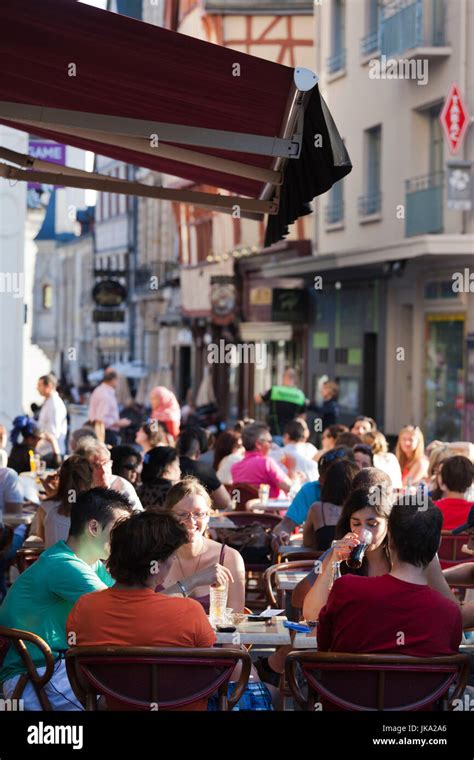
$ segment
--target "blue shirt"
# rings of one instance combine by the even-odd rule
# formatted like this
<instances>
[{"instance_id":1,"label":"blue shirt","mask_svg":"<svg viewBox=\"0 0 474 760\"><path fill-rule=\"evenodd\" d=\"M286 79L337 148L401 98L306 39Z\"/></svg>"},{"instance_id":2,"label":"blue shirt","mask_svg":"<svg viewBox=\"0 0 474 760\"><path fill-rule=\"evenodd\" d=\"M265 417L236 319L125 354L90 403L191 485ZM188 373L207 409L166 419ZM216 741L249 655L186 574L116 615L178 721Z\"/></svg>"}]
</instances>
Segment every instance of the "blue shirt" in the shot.
<instances>
[{"instance_id":1,"label":"blue shirt","mask_svg":"<svg viewBox=\"0 0 474 760\"><path fill-rule=\"evenodd\" d=\"M302 525L305 521L310 508L313 503L320 500L320 492L321 490L319 481L313 481L304 484L295 497L286 514L286 516L298 525Z\"/></svg>"}]
</instances>

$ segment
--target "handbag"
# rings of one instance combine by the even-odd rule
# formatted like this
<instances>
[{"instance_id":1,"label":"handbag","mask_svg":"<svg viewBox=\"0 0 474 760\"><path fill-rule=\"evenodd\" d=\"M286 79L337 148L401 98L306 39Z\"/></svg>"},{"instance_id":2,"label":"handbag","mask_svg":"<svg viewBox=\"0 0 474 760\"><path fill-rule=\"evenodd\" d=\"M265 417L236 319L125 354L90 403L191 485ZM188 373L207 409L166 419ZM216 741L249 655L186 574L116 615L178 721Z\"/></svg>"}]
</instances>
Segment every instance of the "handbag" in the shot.
<instances>
[{"instance_id":1,"label":"handbag","mask_svg":"<svg viewBox=\"0 0 474 760\"><path fill-rule=\"evenodd\" d=\"M217 540L235 549L240 552L246 564L271 564L271 544L272 539L271 532L271 528L266 528L261 523L256 522L235 529L221 528L216 529Z\"/></svg>"}]
</instances>

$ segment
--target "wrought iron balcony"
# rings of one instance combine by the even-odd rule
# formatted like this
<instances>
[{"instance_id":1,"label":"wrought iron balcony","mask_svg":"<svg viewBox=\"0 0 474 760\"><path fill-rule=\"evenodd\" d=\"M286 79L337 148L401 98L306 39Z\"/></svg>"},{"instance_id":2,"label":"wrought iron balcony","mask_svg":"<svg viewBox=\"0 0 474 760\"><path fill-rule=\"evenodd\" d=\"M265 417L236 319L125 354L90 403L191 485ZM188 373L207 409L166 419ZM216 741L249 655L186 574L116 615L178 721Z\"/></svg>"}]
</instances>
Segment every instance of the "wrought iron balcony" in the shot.
<instances>
[{"instance_id":1,"label":"wrought iron balcony","mask_svg":"<svg viewBox=\"0 0 474 760\"><path fill-rule=\"evenodd\" d=\"M343 200L330 200L326 208L326 224L328 225L340 223L344 220L344 204Z\"/></svg>"},{"instance_id":2,"label":"wrought iron balcony","mask_svg":"<svg viewBox=\"0 0 474 760\"><path fill-rule=\"evenodd\" d=\"M328 73L331 74L346 70L345 69L346 65L346 50L342 49L337 53L327 58L327 65Z\"/></svg>"},{"instance_id":3,"label":"wrought iron balcony","mask_svg":"<svg viewBox=\"0 0 474 760\"><path fill-rule=\"evenodd\" d=\"M437 172L405 180L406 193L405 237L424 234L435 234L443 232L443 202L444 172Z\"/></svg>"},{"instance_id":4,"label":"wrought iron balcony","mask_svg":"<svg viewBox=\"0 0 474 760\"><path fill-rule=\"evenodd\" d=\"M381 211L382 205L382 194L378 190L359 197L358 202L359 217L365 217L377 214Z\"/></svg>"},{"instance_id":5,"label":"wrought iron balcony","mask_svg":"<svg viewBox=\"0 0 474 760\"><path fill-rule=\"evenodd\" d=\"M395 56L415 48L429 48L446 46L445 22L446 14L445 0L393 0L381 4L380 31L380 51L383 56Z\"/></svg>"},{"instance_id":6,"label":"wrought iron balcony","mask_svg":"<svg viewBox=\"0 0 474 760\"><path fill-rule=\"evenodd\" d=\"M379 41L379 31L377 30L363 37L360 41L361 55L365 56L379 51L380 42Z\"/></svg>"}]
</instances>

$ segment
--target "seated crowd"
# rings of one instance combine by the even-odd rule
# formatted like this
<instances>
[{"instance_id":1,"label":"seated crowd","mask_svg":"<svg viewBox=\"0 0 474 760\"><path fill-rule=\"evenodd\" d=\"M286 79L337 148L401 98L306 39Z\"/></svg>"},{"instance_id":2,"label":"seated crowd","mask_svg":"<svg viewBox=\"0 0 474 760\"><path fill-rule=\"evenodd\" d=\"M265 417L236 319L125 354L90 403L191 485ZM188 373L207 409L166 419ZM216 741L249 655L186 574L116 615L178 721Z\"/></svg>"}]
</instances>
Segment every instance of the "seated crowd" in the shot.
<instances>
[{"instance_id":1,"label":"seated crowd","mask_svg":"<svg viewBox=\"0 0 474 760\"><path fill-rule=\"evenodd\" d=\"M274 443L270 426L250 419L224 431L212 442L204 429L192 424L178 428L175 421L162 427L157 405L150 419L139 427L134 444L108 446L90 425L71 434L67 457L33 420L16 418L10 455L0 461L0 507L0 625L37 634L49 645L57 664L45 692L54 710L83 710L68 680L64 654L74 646L214 647L217 636L208 619L211 586L227 587L227 606L237 614L246 611L248 587L244 557L238 549L220 541L208 525L212 514L246 507L239 503L239 486L268 486L270 498L290 502L285 515L270 531L274 559L301 529L302 549L319 559L294 592L300 600L300 617L316 626L319 651L366 653L397 653L425 658L458 653L465 629L474 627L474 600L469 589L462 602L452 588L474 585L474 460L472 444L433 442L426 450L422 431L413 425L401 429L394 454L373 419L360 415L350 428L334 423L323 431L320 451L308 440L311 435L303 415L287 420L279 447ZM46 439L51 446L55 472L43 478L43 492L28 536L25 524L12 529L3 523L3 515L20 513L25 502L23 473L27 473L38 444ZM241 704L257 709L271 709L290 646L255 660ZM17 649L10 647L2 660L0 680L5 698L9 700L26 669ZM439 548L448 530L450 535L467 534L463 558L445 567ZM7 587L9 570L20 546L40 546L39 557ZM26 710L41 709L34 686L28 680L22 696ZM367 546L359 567L349 565L353 552L362 543ZM37 671L45 671L40 651L27 645ZM206 697L186 707L195 710L213 709ZM156 404L166 401L165 388L156 388ZM230 683L238 679L238 667Z\"/></svg>"}]
</instances>

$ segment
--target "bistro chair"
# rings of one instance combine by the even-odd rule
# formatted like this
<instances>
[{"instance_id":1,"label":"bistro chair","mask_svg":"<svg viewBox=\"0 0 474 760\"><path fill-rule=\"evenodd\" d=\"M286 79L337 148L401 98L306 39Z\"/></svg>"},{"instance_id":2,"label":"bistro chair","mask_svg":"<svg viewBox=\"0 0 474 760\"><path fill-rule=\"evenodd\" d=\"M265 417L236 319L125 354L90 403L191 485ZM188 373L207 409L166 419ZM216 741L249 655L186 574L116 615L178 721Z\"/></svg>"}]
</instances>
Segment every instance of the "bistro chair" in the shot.
<instances>
[{"instance_id":1,"label":"bistro chair","mask_svg":"<svg viewBox=\"0 0 474 760\"><path fill-rule=\"evenodd\" d=\"M467 562L472 562L472 557L462 552L462 546L468 543L469 537L468 533L462 533L454 536L451 531L442 530L441 535L441 542L438 551L438 555L442 569L446 569L455 565Z\"/></svg>"},{"instance_id":2,"label":"bistro chair","mask_svg":"<svg viewBox=\"0 0 474 760\"><path fill-rule=\"evenodd\" d=\"M287 657L285 667L286 677L293 697L303 710L314 711L318 702L326 710L361 711L414 711L434 709L441 700L441 710L450 710L454 700L461 696L467 684L470 671L469 658L463 654L439 657L423 658L391 654L358 654L302 650L291 652ZM299 667L307 686L307 696L303 695L298 678ZM449 688L455 683L455 689L448 702L447 696Z\"/></svg>"},{"instance_id":3,"label":"bistro chair","mask_svg":"<svg viewBox=\"0 0 474 760\"><path fill-rule=\"evenodd\" d=\"M18 550L15 556L14 561L17 567L20 574L30 567L41 555L44 550L44 547L24 547Z\"/></svg>"},{"instance_id":4,"label":"bistro chair","mask_svg":"<svg viewBox=\"0 0 474 760\"><path fill-rule=\"evenodd\" d=\"M231 484L226 484L225 487L232 498L237 491L237 509L242 511L248 509L247 503L252 500L258 500L258 493L259 487L254 484L243 482L238 482Z\"/></svg>"},{"instance_id":5,"label":"bistro chair","mask_svg":"<svg viewBox=\"0 0 474 760\"><path fill-rule=\"evenodd\" d=\"M103 696L107 700L108 709L142 711L186 709L193 702L211 697L216 691L218 695L218 710L225 711L232 709L241 697L247 684L251 667L251 656L244 650L205 648L183 648L88 646L70 648L66 654L66 667L70 683L76 696L88 711L96 711L98 707L98 697ZM227 696L228 684L234 668L240 661L242 665L241 673L232 696Z\"/></svg>"},{"instance_id":6,"label":"bistro chair","mask_svg":"<svg viewBox=\"0 0 474 760\"><path fill-rule=\"evenodd\" d=\"M45 687L53 675L55 662L52 651L46 642L37 635L27 631L0 626L0 665L2 664L10 647L14 648L19 655L27 671L20 676L10 700L20 700L27 684L31 683L43 710L52 712L52 707L44 691ZM25 642L36 646L44 657L45 665L45 671L41 676L37 671Z\"/></svg>"},{"instance_id":7,"label":"bistro chair","mask_svg":"<svg viewBox=\"0 0 474 760\"><path fill-rule=\"evenodd\" d=\"M285 606L283 598L285 594L273 585L276 578L276 574L281 571L285 572L298 570L302 570L308 573L314 568L314 559L304 559L296 561L278 563L271 566L265 571L263 581L264 589L267 602L271 607L276 608ZM292 613L292 619L296 619ZM281 598L277 599L278 594Z\"/></svg>"}]
</instances>

